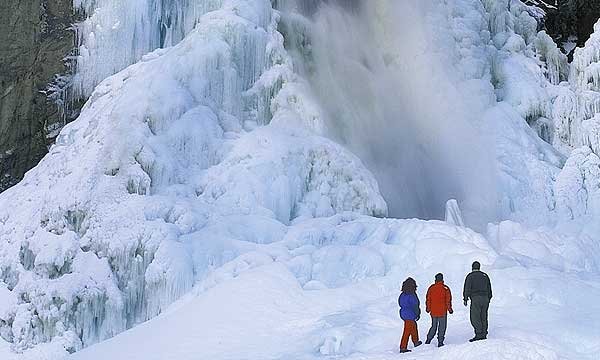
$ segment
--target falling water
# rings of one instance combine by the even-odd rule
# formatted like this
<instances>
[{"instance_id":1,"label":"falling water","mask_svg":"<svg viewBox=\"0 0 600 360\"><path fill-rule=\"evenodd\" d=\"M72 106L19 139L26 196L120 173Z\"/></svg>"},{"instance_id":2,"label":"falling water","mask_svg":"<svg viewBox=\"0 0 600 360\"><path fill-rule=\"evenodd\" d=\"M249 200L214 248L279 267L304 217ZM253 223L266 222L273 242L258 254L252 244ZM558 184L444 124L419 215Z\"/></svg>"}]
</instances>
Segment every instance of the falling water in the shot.
<instances>
[{"instance_id":1,"label":"falling water","mask_svg":"<svg viewBox=\"0 0 600 360\"><path fill-rule=\"evenodd\" d=\"M455 86L454 65L447 59L443 49L439 48L428 27L432 20L428 17L433 6L429 1L405 0L401 1L387 0L362 1L348 0L298 0L296 9L309 18L304 26L306 33L294 41L300 26L289 25L295 21L293 14L288 17L288 46L295 55L299 69L309 80L325 111L328 135L346 146L359 156L376 176L390 209L390 215L396 217L442 218L445 201L452 198L457 198L471 226L478 226L496 217L496 196L494 154L485 143L476 126L480 117Z\"/></svg>"}]
</instances>

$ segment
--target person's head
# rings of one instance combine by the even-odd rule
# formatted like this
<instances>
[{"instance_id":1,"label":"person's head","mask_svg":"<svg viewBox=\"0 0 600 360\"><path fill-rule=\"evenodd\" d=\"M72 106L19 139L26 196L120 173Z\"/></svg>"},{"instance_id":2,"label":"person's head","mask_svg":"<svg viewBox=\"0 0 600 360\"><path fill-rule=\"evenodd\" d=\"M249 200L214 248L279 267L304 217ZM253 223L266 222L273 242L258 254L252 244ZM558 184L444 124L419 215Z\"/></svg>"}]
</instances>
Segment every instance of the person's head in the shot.
<instances>
[{"instance_id":1,"label":"person's head","mask_svg":"<svg viewBox=\"0 0 600 360\"><path fill-rule=\"evenodd\" d=\"M472 270L480 270L481 266L481 265L478 261L474 261L472 264Z\"/></svg>"},{"instance_id":2,"label":"person's head","mask_svg":"<svg viewBox=\"0 0 600 360\"><path fill-rule=\"evenodd\" d=\"M402 292L404 293L411 294L415 294L416 292L417 286L416 282L413 278L409 277L402 283Z\"/></svg>"},{"instance_id":3,"label":"person's head","mask_svg":"<svg viewBox=\"0 0 600 360\"><path fill-rule=\"evenodd\" d=\"M439 273L435 275L435 282L441 282L445 279L443 279L443 274L441 273Z\"/></svg>"}]
</instances>

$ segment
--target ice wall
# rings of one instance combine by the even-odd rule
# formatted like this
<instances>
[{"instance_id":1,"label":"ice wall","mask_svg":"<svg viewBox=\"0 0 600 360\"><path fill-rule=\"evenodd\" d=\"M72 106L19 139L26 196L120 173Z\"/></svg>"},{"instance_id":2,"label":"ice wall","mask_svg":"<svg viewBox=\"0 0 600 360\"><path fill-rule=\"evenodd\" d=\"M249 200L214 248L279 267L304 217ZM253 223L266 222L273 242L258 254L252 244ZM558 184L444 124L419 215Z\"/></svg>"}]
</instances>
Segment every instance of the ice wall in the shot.
<instances>
[{"instance_id":1,"label":"ice wall","mask_svg":"<svg viewBox=\"0 0 600 360\"><path fill-rule=\"evenodd\" d=\"M599 125L597 115L600 111L600 22L595 27L595 32L586 43L584 47L575 50L568 84L564 84L554 103L554 119L557 127L555 138L556 146L567 152L580 146L586 146L591 147L597 155L600 145L597 138Z\"/></svg>"}]
</instances>

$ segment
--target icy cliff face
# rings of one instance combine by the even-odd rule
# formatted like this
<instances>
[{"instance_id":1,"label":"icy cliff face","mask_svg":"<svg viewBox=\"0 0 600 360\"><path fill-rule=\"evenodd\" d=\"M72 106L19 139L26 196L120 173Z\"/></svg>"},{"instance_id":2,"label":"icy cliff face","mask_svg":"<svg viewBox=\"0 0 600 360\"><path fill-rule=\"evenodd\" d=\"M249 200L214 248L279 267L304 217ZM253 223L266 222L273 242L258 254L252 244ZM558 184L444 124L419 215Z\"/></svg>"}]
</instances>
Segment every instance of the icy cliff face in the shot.
<instances>
[{"instance_id":1,"label":"icy cliff face","mask_svg":"<svg viewBox=\"0 0 600 360\"><path fill-rule=\"evenodd\" d=\"M586 47L576 49L570 73L569 83L564 85L555 101L554 112L557 127L556 136L556 145L567 151L580 146L589 146L598 154L598 121L596 116L600 110L600 88L599 84L600 52L600 25L596 24L596 31L586 43Z\"/></svg>"},{"instance_id":2,"label":"icy cliff face","mask_svg":"<svg viewBox=\"0 0 600 360\"><path fill-rule=\"evenodd\" d=\"M568 82L562 83L557 90L557 95L553 101L553 116L555 127L554 146L565 153L570 155L554 186L557 211L571 219L597 217L600 204L598 197L600 165L597 158L600 153L600 99L599 75L600 57L600 22L595 27L596 31L586 43L585 47L576 49L570 71Z\"/></svg>"}]
</instances>

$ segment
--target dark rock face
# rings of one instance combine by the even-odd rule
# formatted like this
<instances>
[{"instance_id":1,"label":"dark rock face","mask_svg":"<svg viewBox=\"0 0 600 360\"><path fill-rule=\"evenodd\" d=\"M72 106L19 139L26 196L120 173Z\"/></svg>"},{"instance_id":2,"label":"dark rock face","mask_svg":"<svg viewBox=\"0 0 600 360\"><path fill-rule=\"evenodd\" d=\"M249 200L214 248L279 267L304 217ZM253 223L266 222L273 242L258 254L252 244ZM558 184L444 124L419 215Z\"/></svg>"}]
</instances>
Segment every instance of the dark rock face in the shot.
<instances>
[{"instance_id":1,"label":"dark rock face","mask_svg":"<svg viewBox=\"0 0 600 360\"><path fill-rule=\"evenodd\" d=\"M595 23L600 19L600 0L587 0L582 2L576 14L577 20L577 36L579 40L578 43L579 46L583 46L593 32Z\"/></svg>"},{"instance_id":2,"label":"dark rock face","mask_svg":"<svg viewBox=\"0 0 600 360\"><path fill-rule=\"evenodd\" d=\"M57 105L48 99L46 90L57 74L65 74L67 70L64 59L74 48L74 34L70 27L74 20L73 0L0 0L0 192L13 185L47 153L47 148L51 140L47 136L47 128L64 120Z\"/></svg>"},{"instance_id":3,"label":"dark rock face","mask_svg":"<svg viewBox=\"0 0 600 360\"><path fill-rule=\"evenodd\" d=\"M572 36L577 36L577 46L582 47L589 38L593 31L594 24L600 19L600 0L558 0L555 6L550 7L544 6L542 2L537 2L537 6L541 7L547 12L546 27L548 32L559 44L565 42ZM554 4L554 1L547 1L545 3Z\"/></svg>"}]
</instances>

